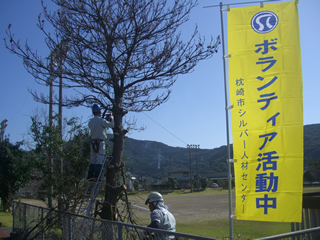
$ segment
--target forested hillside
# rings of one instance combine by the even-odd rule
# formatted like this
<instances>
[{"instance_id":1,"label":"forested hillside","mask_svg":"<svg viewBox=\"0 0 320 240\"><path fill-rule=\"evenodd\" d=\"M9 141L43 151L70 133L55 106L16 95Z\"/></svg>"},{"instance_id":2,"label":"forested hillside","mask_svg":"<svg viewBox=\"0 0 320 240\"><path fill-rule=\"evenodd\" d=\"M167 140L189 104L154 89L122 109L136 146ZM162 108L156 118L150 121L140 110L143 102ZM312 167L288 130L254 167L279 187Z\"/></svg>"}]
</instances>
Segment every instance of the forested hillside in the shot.
<instances>
[{"instance_id":1,"label":"forested hillside","mask_svg":"<svg viewBox=\"0 0 320 240\"><path fill-rule=\"evenodd\" d=\"M305 165L308 165L309 161L319 161L320 163L320 124L314 124L310 125L305 125L304 128L304 153Z\"/></svg>"},{"instance_id":2,"label":"forested hillside","mask_svg":"<svg viewBox=\"0 0 320 240\"><path fill-rule=\"evenodd\" d=\"M183 168L190 169L189 154L188 148L171 147L159 142L151 141L144 141L127 138L125 141L125 149L124 154L125 158L126 170L135 175L140 176L156 178L165 177L169 175L170 171L179 168ZM226 161L227 157L227 146L220 146L222 147L211 149L198 149L197 155L195 149L191 149L191 162L192 172L196 172L196 164L198 161L198 169L199 173L218 172L227 172L227 165ZM307 166L310 160L320 161L320 124L304 125L304 154L305 166Z\"/></svg>"}]
</instances>

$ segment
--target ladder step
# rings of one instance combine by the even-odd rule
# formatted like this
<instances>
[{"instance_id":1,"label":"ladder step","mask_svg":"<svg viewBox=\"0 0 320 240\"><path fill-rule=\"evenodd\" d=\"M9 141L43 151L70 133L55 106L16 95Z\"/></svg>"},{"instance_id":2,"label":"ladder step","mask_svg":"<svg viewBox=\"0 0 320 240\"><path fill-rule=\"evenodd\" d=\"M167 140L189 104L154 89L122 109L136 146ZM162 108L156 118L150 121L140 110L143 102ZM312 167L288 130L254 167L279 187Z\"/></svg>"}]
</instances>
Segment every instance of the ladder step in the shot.
<instances>
[{"instance_id":1,"label":"ladder step","mask_svg":"<svg viewBox=\"0 0 320 240\"><path fill-rule=\"evenodd\" d=\"M104 180L107 169L113 158L112 156L107 156L104 160L103 166L100 173L98 178L94 181L87 181L87 188L83 196L82 201L79 206L78 209L78 215L81 212L88 216L92 214L94 206L95 206L96 199L100 189L105 180Z\"/></svg>"},{"instance_id":2,"label":"ladder step","mask_svg":"<svg viewBox=\"0 0 320 240\"><path fill-rule=\"evenodd\" d=\"M95 197L97 195L89 194L85 194L84 197Z\"/></svg>"}]
</instances>

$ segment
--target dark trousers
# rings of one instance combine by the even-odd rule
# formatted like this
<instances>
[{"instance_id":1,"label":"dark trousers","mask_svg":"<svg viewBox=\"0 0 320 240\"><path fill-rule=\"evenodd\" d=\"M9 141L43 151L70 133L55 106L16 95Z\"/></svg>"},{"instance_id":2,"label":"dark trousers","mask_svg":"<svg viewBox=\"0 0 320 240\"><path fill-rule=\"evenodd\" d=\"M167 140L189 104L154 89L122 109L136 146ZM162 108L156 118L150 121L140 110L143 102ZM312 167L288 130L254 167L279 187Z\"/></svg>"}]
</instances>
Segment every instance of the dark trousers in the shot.
<instances>
[{"instance_id":1,"label":"dark trousers","mask_svg":"<svg viewBox=\"0 0 320 240\"><path fill-rule=\"evenodd\" d=\"M90 163L88 172L88 176L87 178L89 179L95 177L93 178L98 178L99 175L102 168L102 164L91 164Z\"/></svg>"}]
</instances>

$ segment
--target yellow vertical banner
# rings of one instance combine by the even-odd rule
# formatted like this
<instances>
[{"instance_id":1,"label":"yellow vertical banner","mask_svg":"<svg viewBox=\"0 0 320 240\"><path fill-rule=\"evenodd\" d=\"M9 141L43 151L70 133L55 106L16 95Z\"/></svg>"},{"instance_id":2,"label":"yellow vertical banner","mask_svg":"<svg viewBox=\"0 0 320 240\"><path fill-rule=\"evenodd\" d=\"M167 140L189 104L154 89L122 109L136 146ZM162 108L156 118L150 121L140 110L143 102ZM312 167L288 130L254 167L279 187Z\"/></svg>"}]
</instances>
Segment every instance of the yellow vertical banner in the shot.
<instances>
[{"instance_id":1,"label":"yellow vertical banner","mask_svg":"<svg viewBox=\"0 0 320 240\"><path fill-rule=\"evenodd\" d=\"M230 102L233 107L231 110L236 200L235 218L242 220L271 221L282 222L301 222L302 214L303 168L303 115L302 78L298 13L297 6L294 1L278 3L236 8L231 8L228 14L228 38Z\"/></svg>"}]
</instances>

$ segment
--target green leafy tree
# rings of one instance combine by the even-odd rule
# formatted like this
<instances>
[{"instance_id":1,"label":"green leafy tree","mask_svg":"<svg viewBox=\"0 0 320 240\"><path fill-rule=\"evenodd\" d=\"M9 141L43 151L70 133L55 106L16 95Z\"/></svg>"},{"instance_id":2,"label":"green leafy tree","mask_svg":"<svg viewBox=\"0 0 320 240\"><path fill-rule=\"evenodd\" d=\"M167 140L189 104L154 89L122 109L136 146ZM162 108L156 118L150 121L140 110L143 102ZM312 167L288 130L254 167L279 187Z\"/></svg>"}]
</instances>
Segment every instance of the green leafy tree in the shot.
<instances>
[{"instance_id":1,"label":"green leafy tree","mask_svg":"<svg viewBox=\"0 0 320 240\"><path fill-rule=\"evenodd\" d=\"M200 184L202 189L206 189L207 185L208 187L208 182L209 182L208 178L201 178L200 180Z\"/></svg>"},{"instance_id":2,"label":"green leafy tree","mask_svg":"<svg viewBox=\"0 0 320 240\"><path fill-rule=\"evenodd\" d=\"M31 132L35 145L34 149L31 156L34 160L35 166L39 174L37 179L42 183L40 191L45 192L45 196L50 198L62 200L63 206L67 207L70 206L71 201L81 200L83 191L85 185L83 180L85 177L90 158L90 141L88 129L83 127L78 123L78 119L74 118L65 121L67 128L63 130L65 132L63 140L61 138L60 131L60 127L55 124L51 127L47 125L35 117L33 117L32 120ZM51 192L50 191L51 186L55 190Z\"/></svg>"},{"instance_id":3,"label":"green leafy tree","mask_svg":"<svg viewBox=\"0 0 320 240\"><path fill-rule=\"evenodd\" d=\"M312 174L313 175L315 179L311 181L320 181L320 160L311 160L309 163L310 170L310 174ZM309 181L308 179L307 181Z\"/></svg>"},{"instance_id":4,"label":"green leafy tree","mask_svg":"<svg viewBox=\"0 0 320 240\"><path fill-rule=\"evenodd\" d=\"M311 185L311 182L315 181L316 179L314 175L311 171L306 171L303 176L303 180L309 182Z\"/></svg>"},{"instance_id":5,"label":"green leafy tree","mask_svg":"<svg viewBox=\"0 0 320 240\"><path fill-rule=\"evenodd\" d=\"M32 166L31 162L27 159L27 153L20 149L22 142L11 144L8 139L6 139L0 143L0 198L1 198L3 211L11 211L11 208L14 194L29 181L31 180L33 175Z\"/></svg>"},{"instance_id":6,"label":"green leafy tree","mask_svg":"<svg viewBox=\"0 0 320 240\"><path fill-rule=\"evenodd\" d=\"M139 192L140 188L140 184L139 181L134 181L133 184L134 190L137 192Z\"/></svg>"},{"instance_id":7,"label":"green leafy tree","mask_svg":"<svg viewBox=\"0 0 320 240\"><path fill-rule=\"evenodd\" d=\"M173 177L169 177L168 180L169 185L172 190L176 189L178 187L178 183L177 178Z\"/></svg>"},{"instance_id":8,"label":"green leafy tree","mask_svg":"<svg viewBox=\"0 0 320 240\"><path fill-rule=\"evenodd\" d=\"M51 12L43 5L44 19L39 15L38 27L44 34L46 38L46 43L51 52L51 64L47 65L45 59L41 57L26 44L23 48L15 38L9 26L7 33L6 47L13 53L24 59L24 64L28 72L34 76L38 83L45 85L48 79L63 73L63 87L76 91L74 95L70 94L64 98L62 105L72 107L81 105L88 106L95 102L114 113L115 126L113 130L113 168L108 169L104 203L102 211L100 216L104 219L115 220L117 213L117 195L120 189L117 185L117 173L121 170L125 135L134 127L134 122L128 122L125 116L129 111L133 112L150 111L168 100L171 92L170 87L177 81L177 76L190 73L200 61L210 58L216 52L220 41L212 39L207 45L196 29L190 33L190 38L184 42L178 28L186 22L191 11L197 3L190 0L182 0L170 1L162 0L152 1L130 0L126 1L120 0L107 1L85 0L68 1L64 0L52 0L57 6L57 11ZM34 92L33 96L37 101L49 104L50 99ZM52 34L45 29L46 22L51 24L55 30ZM57 69L52 69L53 63L57 63Z\"/></svg>"}]
</instances>

